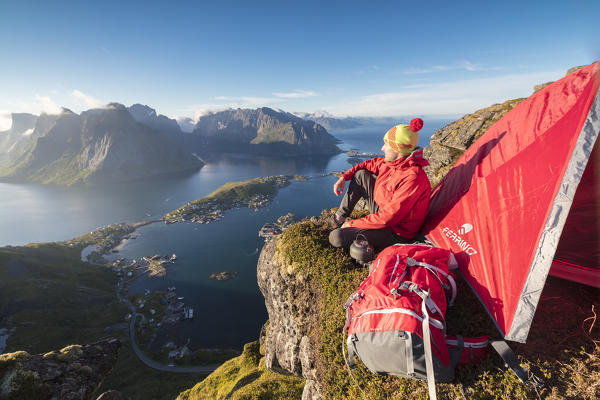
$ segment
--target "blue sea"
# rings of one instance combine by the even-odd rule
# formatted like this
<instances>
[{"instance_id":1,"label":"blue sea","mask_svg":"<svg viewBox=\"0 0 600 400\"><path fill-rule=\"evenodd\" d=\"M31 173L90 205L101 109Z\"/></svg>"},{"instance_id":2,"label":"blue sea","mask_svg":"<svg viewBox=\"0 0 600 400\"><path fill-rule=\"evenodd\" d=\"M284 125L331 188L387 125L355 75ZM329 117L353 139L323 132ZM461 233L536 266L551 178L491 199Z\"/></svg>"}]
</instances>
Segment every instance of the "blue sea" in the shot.
<instances>
[{"instance_id":1,"label":"blue sea","mask_svg":"<svg viewBox=\"0 0 600 400\"><path fill-rule=\"evenodd\" d=\"M304 157L282 158L227 154L208 157L206 166L193 175L177 178L121 184L64 188L33 184L14 184L0 183L0 245L20 245L28 243L66 240L115 222L134 222L158 217L190 201L205 196L227 182L281 174L301 174L312 178L305 182L295 182L281 190L270 205L257 211L246 209L228 210L220 221L204 225L185 223L168 225L160 223L147 225L135 231L137 238L124 243L112 257L139 258L156 254L177 254L177 261L169 267L166 278L141 278L130 284L130 294L143 293L146 289L155 290L176 286L178 296L183 296L186 306L194 308L194 319L181 324L175 332L169 332L180 342L190 339L193 348L241 348L243 344L257 339L260 328L268 317L256 280L256 263L264 241L257 234L261 226L289 212L294 213L298 219L320 214L322 209L338 206L340 200L331 192L335 177L322 175L334 171L343 171L351 166L346 153L329 157ZM371 125L331 133L341 141L339 147L345 150L380 153L382 138L389 126ZM426 146L432 133L451 121L436 121L425 126L421 133L419 145ZM228 281L217 281L209 278L210 273L224 270L238 271L239 275Z\"/></svg>"}]
</instances>

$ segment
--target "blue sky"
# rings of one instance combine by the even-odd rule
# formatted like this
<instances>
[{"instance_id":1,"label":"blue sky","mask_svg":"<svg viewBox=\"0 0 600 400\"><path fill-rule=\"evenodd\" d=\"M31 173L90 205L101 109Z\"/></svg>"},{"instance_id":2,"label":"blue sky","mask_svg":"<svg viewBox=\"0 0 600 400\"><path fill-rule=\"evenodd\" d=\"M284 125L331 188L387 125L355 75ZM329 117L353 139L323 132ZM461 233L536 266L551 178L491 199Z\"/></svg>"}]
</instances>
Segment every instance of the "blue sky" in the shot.
<instances>
[{"instance_id":1,"label":"blue sky","mask_svg":"<svg viewBox=\"0 0 600 400\"><path fill-rule=\"evenodd\" d=\"M364 1L276 2L258 1L130 2L4 1L0 11L0 112L55 112L60 105L78 112L114 101L130 105L140 101L171 117L195 117L206 110L267 106L294 112L326 111L338 116L461 115L507 99L530 95L533 85L562 77L567 68L600 60L599 1L439 2L417 2L380 0Z\"/></svg>"}]
</instances>

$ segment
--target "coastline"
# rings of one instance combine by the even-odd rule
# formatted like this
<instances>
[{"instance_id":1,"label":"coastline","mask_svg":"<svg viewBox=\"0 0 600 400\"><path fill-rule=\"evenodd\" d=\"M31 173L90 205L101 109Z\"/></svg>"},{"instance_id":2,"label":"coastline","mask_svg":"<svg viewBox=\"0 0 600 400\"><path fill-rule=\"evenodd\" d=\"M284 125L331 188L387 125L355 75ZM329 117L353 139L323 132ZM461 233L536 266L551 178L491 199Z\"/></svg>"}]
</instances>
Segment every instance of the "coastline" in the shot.
<instances>
[{"instance_id":1,"label":"coastline","mask_svg":"<svg viewBox=\"0 0 600 400\"><path fill-rule=\"evenodd\" d=\"M3 354L5 349L6 349L7 341L14 331L14 328L10 329L6 328L0 328L0 354Z\"/></svg>"},{"instance_id":2,"label":"coastline","mask_svg":"<svg viewBox=\"0 0 600 400\"><path fill-rule=\"evenodd\" d=\"M257 210L270 204L278 192L279 188L287 186L293 181L305 181L309 178L302 176L286 176L280 175L235 182L229 182L207 196L193 201L174 211L183 209L190 212L176 221L168 218L173 211L158 219L145 220L128 224L114 224L99 229L65 243L71 246L77 245L84 246L81 251L81 261L110 268L118 275L117 296L119 302L125 302L130 310L131 340L134 349L138 348L141 352L134 351L140 360L150 367L161 364L159 369L174 371L175 363L162 364L157 360L164 358L162 347L153 340L158 333L165 344L174 341L168 334L174 330L161 323L168 321L164 317L158 318L159 315L166 315L166 304L161 305L155 304L151 310L142 310L146 297L159 296L161 292L147 290L143 296L128 294L128 284L142 277L164 278L167 274L168 266L162 267L161 256L148 254L139 260L127 260L121 257L116 260L108 260L105 256L112 253L118 253L129 241L137 238L136 232L139 228L158 222L170 223L179 222L211 223L224 218L225 211L242 207ZM202 353L216 353L229 354L232 350L226 348L218 349L208 349L198 345L191 355L193 359L203 359ZM156 273L148 260L156 257L163 273ZM208 364L190 365L184 360L185 366L182 372L198 367L200 372ZM148 347L154 349L149 358L141 349ZM129 299L136 298L142 305L139 310ZM139 313L151 311L153 318L149 315L145 316ZM133 330L140 330L143 334L134 335ZM197 204L203 204L209 207L193 207ZM171 323L179 324L185 320L178 320ZM139 354L153 362L146 362ZM208 359L215 358L209 354Z\"/></svg>"}]
</instances>

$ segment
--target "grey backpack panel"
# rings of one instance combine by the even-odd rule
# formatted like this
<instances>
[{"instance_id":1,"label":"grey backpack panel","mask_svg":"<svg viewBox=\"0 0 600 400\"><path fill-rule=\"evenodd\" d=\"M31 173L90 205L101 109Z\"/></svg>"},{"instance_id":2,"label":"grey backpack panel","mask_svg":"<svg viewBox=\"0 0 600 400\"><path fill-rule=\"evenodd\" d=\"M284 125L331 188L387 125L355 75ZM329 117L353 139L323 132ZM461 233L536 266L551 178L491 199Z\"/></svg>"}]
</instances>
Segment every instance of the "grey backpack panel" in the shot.
<instances>
[{"instance_id":1,"label":"grey backpack panel","mask_svg":"<svg viewBox=\"0 0 600 400\"><path fill-rule=\"evenodd\" d=\"M427 380L426 365L423 340L416 334L399 330L400 331L368 332L353 334L348 337L348 343L349 357L352 363L354 355L358 356L367 368L374 373L385 373L418 380ZM437 357L433 356L433 361L435 380L442 382L451 382L454 378L454 372L457 359L451 353L451 363L445 367Z\"/></svg>"}]
</instances>

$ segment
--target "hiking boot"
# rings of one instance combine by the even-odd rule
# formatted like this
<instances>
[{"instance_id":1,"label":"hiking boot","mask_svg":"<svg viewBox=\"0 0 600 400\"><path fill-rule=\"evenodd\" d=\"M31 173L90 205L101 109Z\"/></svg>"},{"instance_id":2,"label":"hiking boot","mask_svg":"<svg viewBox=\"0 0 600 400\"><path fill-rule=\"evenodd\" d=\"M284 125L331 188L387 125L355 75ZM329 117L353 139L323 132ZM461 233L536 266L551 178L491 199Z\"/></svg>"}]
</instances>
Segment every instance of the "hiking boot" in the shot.
<instances>
[{"instance_id":1,"label":"hiking boot","mask_svg":"<svg viewBox=\"0 0 600 400\"><path fill-rule=\"evenodd\" d=\"M340 228L346 220L346 217L340 216L336 215L338 214L334 214L332 215L326 219L326 224L329 228L334 229Z\"/></svg>"}]
</instances>

